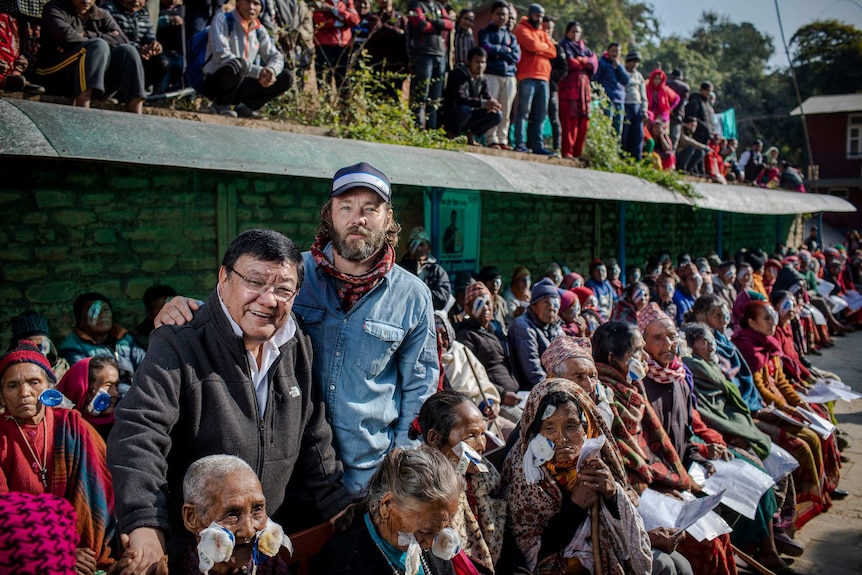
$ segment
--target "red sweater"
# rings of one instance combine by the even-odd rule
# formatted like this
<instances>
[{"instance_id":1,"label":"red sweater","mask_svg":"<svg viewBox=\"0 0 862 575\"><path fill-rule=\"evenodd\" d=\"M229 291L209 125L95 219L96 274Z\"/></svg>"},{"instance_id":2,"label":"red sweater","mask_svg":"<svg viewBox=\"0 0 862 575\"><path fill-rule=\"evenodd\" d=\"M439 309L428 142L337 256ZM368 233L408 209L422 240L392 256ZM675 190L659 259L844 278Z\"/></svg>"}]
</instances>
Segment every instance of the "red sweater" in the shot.
<instances>
[{"instance_id":1,"label":"red sweater","mask_svg":"<svg viewBox=\"0 0 862 575\"><path fill-rule=\"evenodd\" d=\"M314 34L315 45L345 47L350 45L352 41L352 28L360 23L360 17L354 7L353 0L322 0L326 5L335 6L336 13L317 9L313 11Z\"/></svg>"}]
</instances>

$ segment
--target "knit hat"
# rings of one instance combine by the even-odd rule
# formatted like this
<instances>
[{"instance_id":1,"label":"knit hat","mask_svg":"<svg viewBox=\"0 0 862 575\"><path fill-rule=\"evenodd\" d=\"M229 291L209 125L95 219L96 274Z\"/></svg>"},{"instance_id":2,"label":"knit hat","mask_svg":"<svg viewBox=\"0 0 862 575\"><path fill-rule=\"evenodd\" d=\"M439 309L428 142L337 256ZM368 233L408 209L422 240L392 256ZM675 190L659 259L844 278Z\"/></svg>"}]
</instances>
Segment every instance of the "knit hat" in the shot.
<instances>
[{"instance_id":1,"label":"knit hat","mask_svg":"<svg viewBox=\"0 0 862 575\"><path fill-rule=\"evenodd\" d=\"M640 53L636 50L632 50L627 54L625 58L625 62L628 62L633 60L636 61L640 62L641 60Z\"/></svg>"},{"instance_id":2,"label":"knit hat","mask_svg":"<svg viewBox=\"0 0 862 575\"><path fill-rule=\"evenodd\" d=\"M574 272L570 272L564 276L563 280L561 284L564 289L572 289L575 283L577 282L579 286L583 286L585 282L583 277L579 274Z\"/></svg>"},{"instance_id":3,"label":"knit hat","mask_svg":"<svg viewBox=\"0 0 862 575\"><path fill-rule=\"evenodd\" d=\"M541 356L541 363L547 373L557 373L557 368L569 359L580 358L593 360L591 343L589 338L576 337L563 335L556 338Z\"/></svg>"},{"instance_id":4,"label":"knit hat","mask_svg":"<svg viewBox=\"0 0 862 575\"><path fill-rule=\"evenodd\" d=\"M683 71L680 69L675 69L671 71L671 76L676 78L683 79L684 75Z\"/></svg>"},{"instance_id":5,"label":"knit hat","mask_svg":"<svg viewBox=\"0 0 862 575\"><path fill-rule=\"evenodd\" d=\"M605 265L603 261L601 259L595 258L590 262L589 267L589 272L592 273L595 268L599 266L603 266Z\"/></svg>"},{"instance_id":6,"label":"knit hat","mask_svg":"<svg viewBox=\"0 0 862 575\"><path fill-rule=\"evenodd\" d=\"M683 281L699 273L697 267L692 262L688 262L681 265L677 268L677 274L682 281Z\"/></svg>"},{"instance_id":7,"label":"knit hat","mask_svg":"<svg viewBox=\"0 0 862 575\"><path fill-rule=\"evenodd\" d=\"M570 290L560 289L558 291L560 295L561 303L560 310L566 310L574 304L578 299L576 294Z\"/></svg>"},{"instance_id":8,"label":"knit hat","mask_svg":"<svg viewBox=\"0 0 862 575\"><path fill-rule=\"evenodd\" d=\"M669 316L663 312L655 302L650 302L647 307L637 313L637 321L638 329L643 333L650 324L658 321L667 320L673 322Z\"/></svg>"},{"instance_id":9,"label":"knit hat","mask_svg":"<svg viewBox=\"0 0 862 575\"><path fill-rule=\"evenodd\" d=\"M491 293L483 282L476 282L466 287L465 298L465 302L464 307L468 314L472 316L479 311L473 309L475 303L477 299L485 297L490 299Z\"/></svg>"},{"instance_id":10,"label":"knit hat","mask_svg":"<svg viewBox=\"0 0 862 575\"><path fill-rule=\"evenodd\" d=\"M539 4L538 3L534 3L529 6L528 11L528 15L539 14L544 14L545 12L544 8Z\"/></svg>"},{"instance_id":11,"label":"knit hat","mask_svg":"<svg viewBox=\"0 0 862 575\"><path fill-rule=\"evenodd\" d=\"M776 270L780 270L783 267L781 262L776 259L771 258L766 261L765 266L766 267L772 267L776 269Z\"/></svg>"},{"instance_id":12,"label":"knit hat","mask_svg":"<svg viewBox=\"0 0 862 575\"><path fill-rule=\"evenodd\" d=\"M386 203L391 203L391 184L386 175L366 162L360 163L342 168L334 175L331 188L330 198L339 196L349 190L355 188L360 187L375 191Z\"/></svg>"},{"instance_id":13,"label":"knit hat","mask_svg":"<svg viewBox=\"0 0 862 575\"><path fill-rule=\"evenodd\" d=\"M546 297L551 297L560 298L556 286L552 280L548 278L544 278L532 286L530 304L533 304Z\"/></svg>"},{"instance_id":14,"label":"knit hat","mask_svg":"<svg viewBox=\"0 0 862 575\"><path fill-rule=\"evenodd\" d=\"M0 359L0 380L9 367L16 364L23 363L32 363L39 366L45 371L47 376L51 383L56 383L57 379L48 360L41 352L34 342L28 340L24 340L17 346Z\"/></svg>"},{"instance_id":15,"label":"knit hat","mask_svg":"<svg viewBox=\"0 0 862 575\"><path fill-rule=\"evenodd\" d=\"M40 335L50 337L48 322L42 315L33 310L28 310L11 319L12 332L12 345L10 349L14 348L20 340L26 339L32 336Z\"/></svg>"},{"instance_id":16,"label":"knit hat","mask_svg":"<svg viewBox=\"0 0 862 575\"><path fill-rule=\"evenodd\" d=\"M96 292L88 292L78 296L73 305L73 311L76 323L81 319L81 315L84 310L84 305L89 302L98 301L105 302L112 310L112 305L109 299L103 294Z\"/></svg>"},{"instance_id":17,"label":"knit hat","mask_svg":"<svg viewBox=\"0 0 862 575\"><path fill-rule=\"evenodd\" d=\"M408 248L411 253L422 243L425 243L431 246L431 240L429 235L423 227L419 226L412 229L409 236L409 241Z\"/></svg>"}]
</instances>

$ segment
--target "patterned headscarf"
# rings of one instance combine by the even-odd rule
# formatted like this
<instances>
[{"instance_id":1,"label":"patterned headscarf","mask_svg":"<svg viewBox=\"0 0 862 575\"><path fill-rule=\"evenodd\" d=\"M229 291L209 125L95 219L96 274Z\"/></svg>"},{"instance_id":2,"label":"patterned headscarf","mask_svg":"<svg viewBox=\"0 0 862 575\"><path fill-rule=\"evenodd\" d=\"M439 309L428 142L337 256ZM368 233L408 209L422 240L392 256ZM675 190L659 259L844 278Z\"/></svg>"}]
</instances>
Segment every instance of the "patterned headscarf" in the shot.
<instances>
[{"instance_id":1,"label":"patterned headscarf","mask_svg":"<svg viewBox=\"0 0 862 575\"><path fill-rule=\"evenodd\" d=\"M465 293L465 309L470 316L477 317L479 310L474 308L474 303L481 298L486 298L490 299L491 294L487 287L483 282L477 282L468 286Z\"/></svg>"},{"instance_id":2,"label":"patterned headscarf","mask_svg":"<svg viewBox=\"0 0 862 575\"><path fill-rule=\"evenodd\" d=\"M649 325L657 321L667 320L673 323L673 320L668 315L663 312L655 302L650 302L647 307L646 307L637 314L637 322L638 328L641 332L643 334Z\"/></svg>"},{"instance_id":3,"label":"patterned headscarf","mask_svg":"<svg viewBox=\"0 0 862 575\"><path fill-rule=\"evenodd\" d=\"M522 432L504 463L503 478L516 543L525 557L531 572L565 572L568 560L562 550L540 560L538 554L544 532L551 518L560 512L563 495L559 484L545 465L541 467L544 478L536 484L527 483L523 470L523 463L529 443L534 439L529 432L545 397L552 392L561 392L569 396L572 402L578 405L586 418L586 437L597 436L600 432L606 439L599 456L609 469L617 485L616 505L620 515L614 515L608 511L603 499L599 497L598 538L592 542L594 563L601 566L601 572L610 575L648 572L651 564L651 555L648 538L630 498L637 498L627 482L623 463L612 434L604 422L594 403L577 384L564 379L552 378L541 382L535 386L528 397L520 423Z\"/></svg>"},{"instance_id":4,"label":"patterned headscarf","mask_svg":"<svg viewBox=\"0 0 862 575\"><path fill-rule=\"evenodd\" d=\"M575 337L564 335L556 338L541 356L541 363L547 373L557 373L557 368L568 359L583 358L593 361L591 343L589 338Z\"/></svg>"},{"instance_id":5,"label":"patterned headscarf","mask_svg":"<svg viewBox=\"0 0 862 575\"><path fill-rule=\"evenodd\" d=\"M412 229L409 235L409 241L408 248L411 253L421 244L424 243L431 245L431 240L429 234L424 228L420 226Z\"/></svg>"}]
</instances>

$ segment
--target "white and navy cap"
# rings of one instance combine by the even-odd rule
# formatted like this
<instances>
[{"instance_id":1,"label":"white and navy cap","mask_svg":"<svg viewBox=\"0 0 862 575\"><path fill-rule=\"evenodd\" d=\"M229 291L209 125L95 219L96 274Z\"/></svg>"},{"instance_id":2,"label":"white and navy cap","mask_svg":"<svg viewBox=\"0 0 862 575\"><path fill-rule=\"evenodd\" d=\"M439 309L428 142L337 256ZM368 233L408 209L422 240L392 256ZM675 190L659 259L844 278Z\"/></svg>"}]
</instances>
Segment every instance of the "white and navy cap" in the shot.
<instances>
[{"instance_id":1,"label":"white and navy cap","mask_svg":"<svg viewBox=\"0 0 862 575\"><path fill-rule=\"evenodd\" d=\"M357 164L345 167L337 171L332 182L330 197L336 197L351 189L361 187L375 191L386 203L391 203L391 187L390 182L386 175L364 161Z\"/></svg>"}]
</instances>

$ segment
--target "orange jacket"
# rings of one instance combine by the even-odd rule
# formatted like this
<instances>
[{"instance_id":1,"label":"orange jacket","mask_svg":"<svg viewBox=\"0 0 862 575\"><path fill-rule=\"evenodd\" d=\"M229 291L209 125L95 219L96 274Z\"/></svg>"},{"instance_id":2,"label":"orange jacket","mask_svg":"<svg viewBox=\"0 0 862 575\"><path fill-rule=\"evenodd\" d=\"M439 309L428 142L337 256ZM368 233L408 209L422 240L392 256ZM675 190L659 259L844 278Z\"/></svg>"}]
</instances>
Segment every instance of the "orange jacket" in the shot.
<instances>
[{"instance_id":1,"label":"orange jacket","mask_svg":"<svg viewBox=\"0 0 862 575\"><path fill-rule=\"evenodd\" d=\"M517 66L517 77L519 81L526 79L535 79L549 81L551 72L551 59L556 58L556 49L554 43L543 29L534 29L527 17L522 17L520 21L515 27L513 31L521 48L522 56Z\"/></svg>"}]
</instances>

